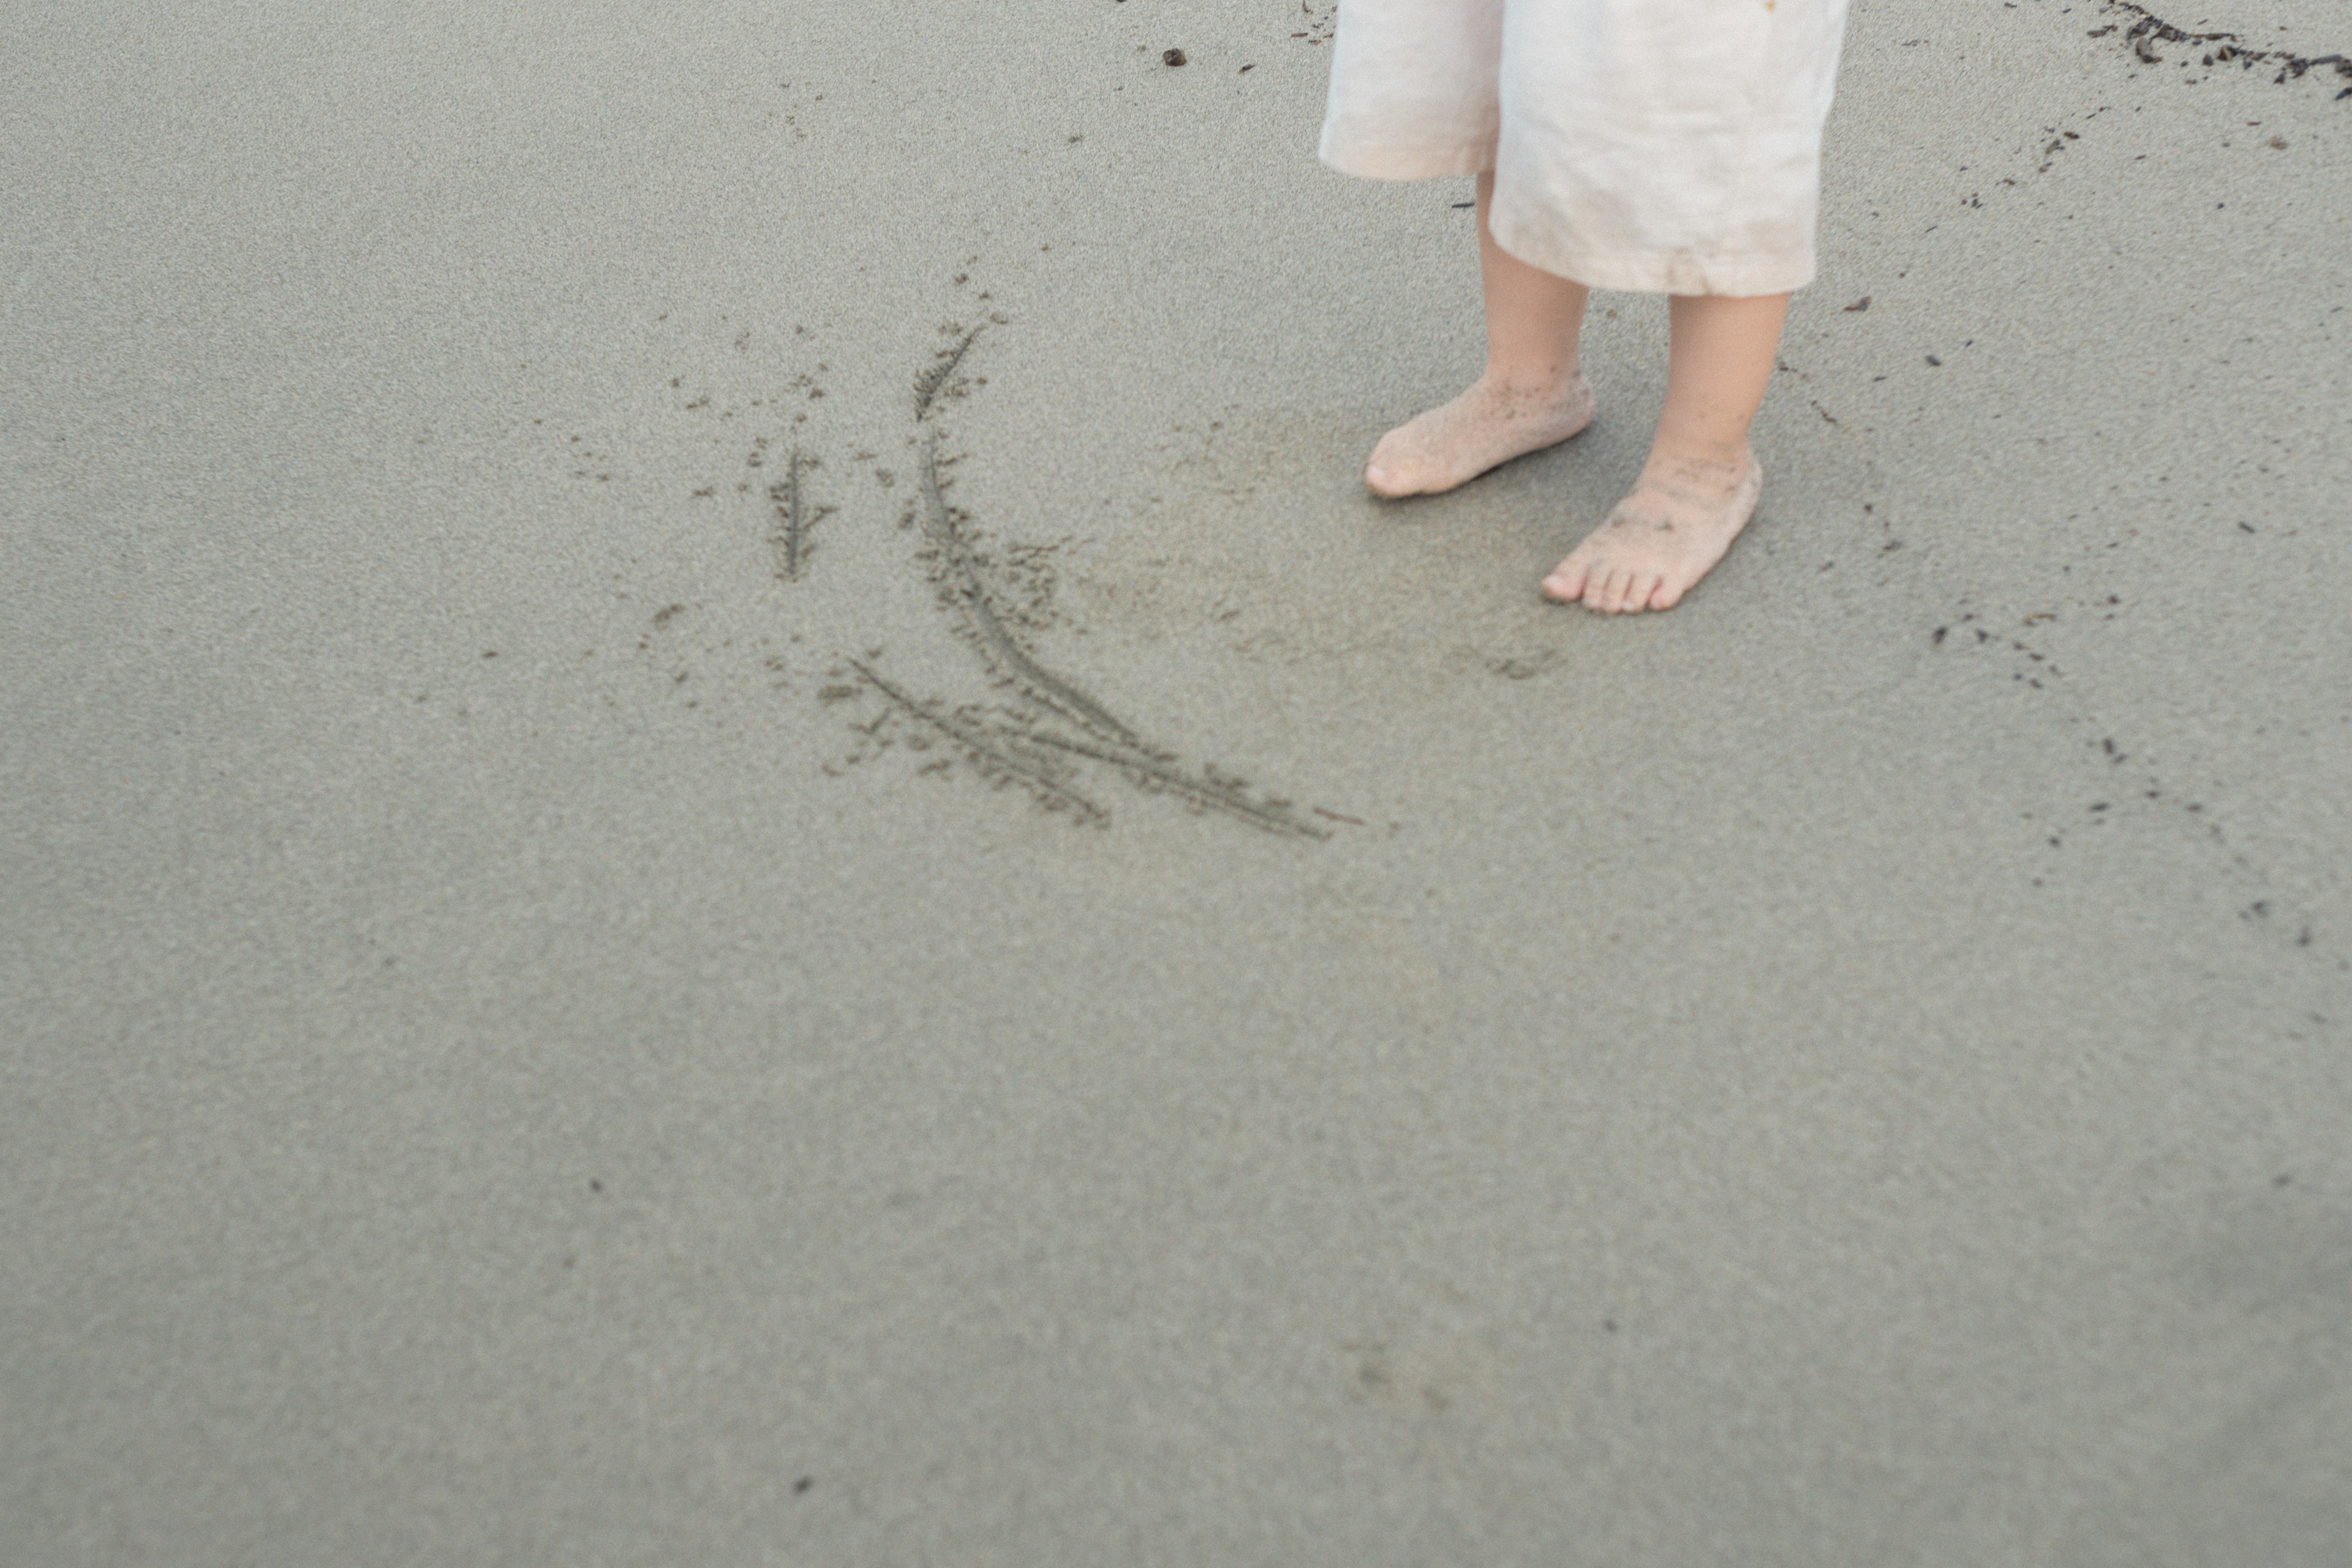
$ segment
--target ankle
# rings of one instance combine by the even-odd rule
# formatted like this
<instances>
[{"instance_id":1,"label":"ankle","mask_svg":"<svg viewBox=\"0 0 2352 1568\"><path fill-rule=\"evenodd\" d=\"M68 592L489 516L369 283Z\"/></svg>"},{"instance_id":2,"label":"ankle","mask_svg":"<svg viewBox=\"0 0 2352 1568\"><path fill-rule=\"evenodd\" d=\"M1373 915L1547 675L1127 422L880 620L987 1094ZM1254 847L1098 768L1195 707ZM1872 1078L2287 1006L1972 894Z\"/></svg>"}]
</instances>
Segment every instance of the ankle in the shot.
<instances>
[{"instance_id":1,"label":"ankle","mask_svg":"<svg viewBox=\"0 0 2352 1568\"><path fill-rule=\"evenodd\" d=\"M1480 378L1480 384L1489 392L1510 400L1534 402L1555 400L1566 394L1578 382L1580 372L1576 362L1529 364L1499 363L1490 359Z\"/></svg>"},{"instance_id":2,"label":"ankle","mask_svg":"<svg viewBox=\"0 0 2352 1568\"><path fill-rule=\"evenodd\" d=\"M1745 483L1754 461L1751 447L1744 440L1736 445L1654 445L1642 471L1640 485L1675 492L1702 494L1730 493Z\"/></svg>"},{"instance_id":3,"label":"ankle","mask_svg":"<svg viewBox=\"0 0 2352 1568\"><path fill-rule=\"evenodd\" d=\"M1743 477L1753 460L1752 447L1744 437L1734 444L1654 441L1645 464L1645 471L1675 472L1696 475L1727 474Z\"/></svg>"}]
</instances>

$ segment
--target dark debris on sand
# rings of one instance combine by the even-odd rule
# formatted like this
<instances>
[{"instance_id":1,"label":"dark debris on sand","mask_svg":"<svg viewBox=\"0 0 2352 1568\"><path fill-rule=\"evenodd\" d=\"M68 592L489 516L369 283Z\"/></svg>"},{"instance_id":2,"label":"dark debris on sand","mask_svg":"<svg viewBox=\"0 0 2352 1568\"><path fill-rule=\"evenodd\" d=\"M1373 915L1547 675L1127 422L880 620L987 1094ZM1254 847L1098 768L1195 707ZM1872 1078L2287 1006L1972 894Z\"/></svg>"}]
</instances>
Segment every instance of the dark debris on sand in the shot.
<instances>
[{"instance_id":1,"label":"dark debris on sand","mask_svg":"<svg viewBox=\"0 0 2352 1568\"><path fill-rule=\"evenodd\" d=\"M2190 55L2179 58L2184 68L2193 56L2204 68L2233 63L2248 70L2257 66L2275 67L2274 84L2302 79L2315 69L2330 67L2337 77L2352 80L2352 59L2341 51L2315 57L2298 56L2289 51L2245 48L2240 35L2227 32L2193 32L2166 21L2131 0L2105 0L2105 9L2137 17L2126 26L2113 23L2088 31L2091 37L2116 37L2116 42L2126 47L2144 64L2163 64L2168 58L2159 44L2189 45ZM2336 94L2338 100L2352 97L2352 85Z\"/></svg>"}]
</instances>

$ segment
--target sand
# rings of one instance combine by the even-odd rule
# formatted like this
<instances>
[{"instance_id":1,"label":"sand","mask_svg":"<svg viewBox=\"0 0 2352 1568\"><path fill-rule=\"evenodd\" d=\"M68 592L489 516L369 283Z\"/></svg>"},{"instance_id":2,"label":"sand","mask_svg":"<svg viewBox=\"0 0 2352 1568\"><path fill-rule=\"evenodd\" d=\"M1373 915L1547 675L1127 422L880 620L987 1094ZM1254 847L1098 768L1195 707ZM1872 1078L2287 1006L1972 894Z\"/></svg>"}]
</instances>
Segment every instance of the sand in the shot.
<instances>
[{"instance_id":1,"label":"sand","mask_svg":"<svg viewBox=\"0 0 2352 1568\"><path fill-rule=\"evenodd\" d=\"M142 1L17 16L0 75L0 1559L13 1564L2336 1564L2352 1532L2352 533L2347 529L2352 81L2131 29L2127 7L1857 3L1828 157L1822 281L1800 298L1759 438L1772 474L1759 524L1681 609L1625 623L1543 604L1535 584L1633 475L1664 382L1660 302L1600 296L1584 355L1602 411L1586 436L1442 499L1375 503L1358 476L1379 433L1468 380L1479 352L1466 182L1373 186L1315 165L1328 0L656 7L606 3L176 8ZM2352 47L2339 4L2167 18L2305 58Z\"/></svg>"}]
</instances>

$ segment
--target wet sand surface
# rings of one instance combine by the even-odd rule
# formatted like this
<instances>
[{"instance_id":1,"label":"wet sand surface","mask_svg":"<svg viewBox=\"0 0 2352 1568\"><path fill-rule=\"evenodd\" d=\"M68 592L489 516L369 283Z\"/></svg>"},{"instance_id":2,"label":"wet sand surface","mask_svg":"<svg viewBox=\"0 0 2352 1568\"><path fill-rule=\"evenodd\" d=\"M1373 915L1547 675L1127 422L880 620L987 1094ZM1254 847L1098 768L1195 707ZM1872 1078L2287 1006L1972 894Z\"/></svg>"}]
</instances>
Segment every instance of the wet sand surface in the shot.
<instances>
[{"instance_id":1,"label":"wet sand surface","mask_svg":"<svg viewBox=\"0 0 2352 1568\"><path fill-rule=\"evenodd\" d=\"M268 5L204 16L151 3L20 16L0 76L8 177L0 192L0 1558L12 1563L2337 1564L2352 1531L2352 637L2347 497L2352 152L2352 14L2328 0L2194 16L2093 4L1857 4L1828 155L1822 281L1800 297L1759 438L1769 475L1760 521L1682 609L1627 623L1544 605L1534 584L1629 482L1664 384L1662 303L1599 296L1585 353L1602 414L1586 436L1444 498L1381 505L1360 487L1370 442L1476 370L1467 182L1375 187L1315 166L1328 0L743 6Z\"/></svg>"}]
</instances>

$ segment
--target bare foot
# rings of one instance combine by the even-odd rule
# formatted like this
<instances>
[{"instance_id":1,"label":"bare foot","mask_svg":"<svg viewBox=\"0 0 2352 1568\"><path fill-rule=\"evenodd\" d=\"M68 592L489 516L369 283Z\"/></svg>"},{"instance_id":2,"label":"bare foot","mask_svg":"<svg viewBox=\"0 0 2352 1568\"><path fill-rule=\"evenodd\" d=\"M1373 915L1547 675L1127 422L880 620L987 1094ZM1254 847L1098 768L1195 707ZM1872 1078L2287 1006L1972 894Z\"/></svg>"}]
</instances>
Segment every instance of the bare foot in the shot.
<instances>
[{"instance_id":1,"label":"bare foot","mask_svg":"<svg viewBox=\"0 0 2352 1568\"><path fill-rule=\"evenodd\" d=\"M1653 458L1633 490L1541 584L1545 596L1565 603L1581 601L1589 609L1612 614L1670 608L1722 559L1756 509L1762 483L1761 466L1750 454L1730 463Z\"/></svg>"},{"instance_id":2,"label":"bare foot","mask_svg":"<svg viewBox=\"0 0 2352 1568\"><path fill-rule=\"evenodd\" d=\"M1377 446L1368 464L1364 483L1376 494L1389 499L1448 490L1502 463L1573 437L1592 422L1596 403L1582 374L1572 373L1559 387L1533 390L1503 386L1486 376L1447 405L1424 413L1388 433Z\"/></svg>"}]
</instances>

